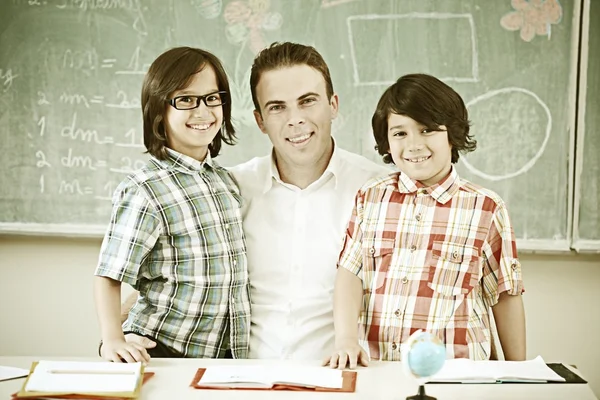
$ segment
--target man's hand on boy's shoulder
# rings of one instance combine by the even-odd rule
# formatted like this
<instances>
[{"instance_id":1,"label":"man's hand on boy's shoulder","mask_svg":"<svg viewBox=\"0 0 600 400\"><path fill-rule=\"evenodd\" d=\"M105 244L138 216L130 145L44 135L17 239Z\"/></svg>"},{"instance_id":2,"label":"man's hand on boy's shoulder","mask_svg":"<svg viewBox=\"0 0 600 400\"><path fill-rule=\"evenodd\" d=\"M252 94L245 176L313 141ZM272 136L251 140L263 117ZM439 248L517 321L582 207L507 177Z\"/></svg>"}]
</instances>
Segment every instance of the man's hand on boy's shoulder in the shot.
<instances>
[{"instance_id":1,"label":"man's hand on boy's shoulder","mask_svg":"<svg viewBox=\"0 0 600 400\"><path fill-rule=\"evenodd\" d=\"M324 366L328 365L333 369L344 369L347 367L351 369L356 368L358 364L367 367L369 363L369 358L367 354L358 343L356 340L348 340L340 343L339 344L331 356L326 357L323 361L322 365Z\"/></svg>"},{"instance_id":2,"label":"man's hand on boy's shoulder","mask_svg":"<svg viewBox=\"0 0 600 400\"><path fill-rule=\"evenodd\" d=\"M155 343L143 337L132 334L130 334L126 340L119 339L115 339L103 341L100 350L100 354L102 358L109 361L121 363L121 362L132 363L139 362L148 363L150 360L150 356L147 351L145 346L139 343L137 338L146 340L152 343L148 348L155 346ZM136 336L134 338L130 336Z\"/></svg>"}]
</instances>

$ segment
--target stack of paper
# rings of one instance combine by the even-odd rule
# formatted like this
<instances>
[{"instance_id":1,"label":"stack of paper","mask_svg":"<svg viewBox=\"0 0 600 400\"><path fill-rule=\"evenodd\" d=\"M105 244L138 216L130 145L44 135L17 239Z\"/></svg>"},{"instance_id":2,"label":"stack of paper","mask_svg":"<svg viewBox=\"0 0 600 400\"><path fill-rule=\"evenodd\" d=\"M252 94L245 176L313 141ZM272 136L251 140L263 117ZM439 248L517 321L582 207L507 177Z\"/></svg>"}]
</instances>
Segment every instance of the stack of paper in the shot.
<instances>
[{"instance_id":1,"label":"stack of paper","mask_svg":"<svg viewBox=\"0 0 600 400\"><path fill-rule=\"evenodd\" d=\"M546 365L542 357L539 356L533 360L523 361L475 361L468 359L451 359L446 361L442 369L436 374L428 379L428 382L452 382L475 383L518 382L527 382L531 383L542 382L563 382L566 380L556 373Z\"/></svg>"},{"instance_id":2,"label":"stack of paper","mask_svg":"<svg viewBox=\"0 0 600 400\"><path fill-rule=\"evenodd\" d=\"M80 394L92 397L120 397L133 398L138 396L140 387L142 383L143 367L141 363L124 364L104 362L41 361L40 361L32 365L32 372L24 384L22 389L16 396L21 397L29 397L33 395Z\"/></svg>"}]
</instances>

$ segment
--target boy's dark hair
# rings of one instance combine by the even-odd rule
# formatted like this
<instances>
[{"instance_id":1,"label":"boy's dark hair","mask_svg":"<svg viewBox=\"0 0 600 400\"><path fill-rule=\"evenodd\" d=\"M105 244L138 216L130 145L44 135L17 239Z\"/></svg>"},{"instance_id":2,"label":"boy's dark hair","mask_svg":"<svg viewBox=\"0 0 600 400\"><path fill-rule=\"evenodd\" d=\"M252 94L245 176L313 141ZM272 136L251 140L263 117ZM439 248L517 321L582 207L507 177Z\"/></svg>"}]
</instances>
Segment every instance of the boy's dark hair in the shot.
<instances>
[{"instance_id":1,"label":"boy's dark hair","mask_svg":"<svg viewBox=\"0 0 600 400\"><path fill-rule=\"evenodd\" d=\"M141 94L141 103L143 115L143 123L144 143L148 153L159 159L165 159L167 155L165 148L167 144L166 131L164 121L166 107L170 107L167 102L175 91L183 89L188 85L194 75L202 70L208 65L214 69L216 75L218 90L227 92L223 109L223 124L214 139L208 147L211 157L216 157L220 152L222 141L230 145L236 144L235 130L231 121L231 112L232 108L229 84L226 73L219 59L211 53L197 48L183 47L177 47L162 53L151 65L144 79Z\"/></svg>"},{"instance_id":2,"label":"boy's dark hair","mask_svg":"<svg viewBox=\"0 0 600 400\"><path fill-rule=\"evenodd\" d=\"M449 86L432 76L425 74L409 74L401 77L384 92L378 103L372 119L372 127L378 153L383 156L383 161L388 164L394 161L389 153L388 128L388 117L393 113L406 116L431 129L436 129L443 125L447 126L448 139L451 146L451 163L456 163L459 158L459 152L469 152L475 150L477 141L469 134L470 124L468 118L468 112L460 95Z\"/></svg>"},{"instance_id":3,"label":"boy's dark hair","mask_svg":"<svg viewBox=\"0 0 600 400\"><path fill-rule=\"evenodd\" d=\"M273 70L286 67L290 67L298 65L307 65L320 72L324 79L326 86L326 92L329 102L334 93L333 86L329 69L321 54L314 47L290 42L274 42L268 47L260 51L255 58L251 68L250 83L252 98L256 111L260 113L260 106L256 94L256 88L263 73Z\"/></svg>"}]
</instances>

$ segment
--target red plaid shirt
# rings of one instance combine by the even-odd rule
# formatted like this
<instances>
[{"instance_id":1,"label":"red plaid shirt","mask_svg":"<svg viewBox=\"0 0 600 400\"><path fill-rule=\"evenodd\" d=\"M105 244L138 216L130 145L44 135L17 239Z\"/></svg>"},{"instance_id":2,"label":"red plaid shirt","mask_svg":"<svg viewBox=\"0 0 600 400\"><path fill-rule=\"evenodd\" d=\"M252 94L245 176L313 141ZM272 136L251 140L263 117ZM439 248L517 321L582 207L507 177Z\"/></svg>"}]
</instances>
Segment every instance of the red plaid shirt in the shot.
<instances>
[{"instance_id":1,"label":"red plaid shirt","mask_svg":"<svg viewBox=\"0 0 600 400\"><path fill-rule=\"evenodd\" d=\"M354 210L348 225L338 265L354 273L362 280L364 295L359 327L361 343L373 359L400 360L400 345L414 332L419 329L434 333L445 343L448 358L489 359L491 342L489 308L496 304L500 293L519 294L523 291L520 263L517 258L514 234L504 202L496 193L460 179L453 167L451 173L440 183L427 188L399 172L369 182L357 193Z\"/></svg>"}]
</instances>

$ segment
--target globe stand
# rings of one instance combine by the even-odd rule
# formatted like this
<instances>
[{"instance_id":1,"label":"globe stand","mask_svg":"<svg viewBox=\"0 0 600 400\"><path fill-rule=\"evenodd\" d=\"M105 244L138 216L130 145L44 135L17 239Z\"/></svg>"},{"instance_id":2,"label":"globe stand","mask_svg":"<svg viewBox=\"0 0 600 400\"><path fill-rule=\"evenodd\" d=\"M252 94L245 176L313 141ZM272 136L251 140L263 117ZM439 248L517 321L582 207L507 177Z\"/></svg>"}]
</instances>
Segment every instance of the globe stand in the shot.
<instances>
[{"instance_id":1,"label":"globe stand","mask_svg":"<svg viewBox=\"0 0 600 400\"><path fill-rule=\"evenodd\" d=\"M424 385L420 385L419 387L418 394L411 396L407 397L406 400L436 400L436 398L431 396L426 395Z\"/></svg>"}]
</instances>

